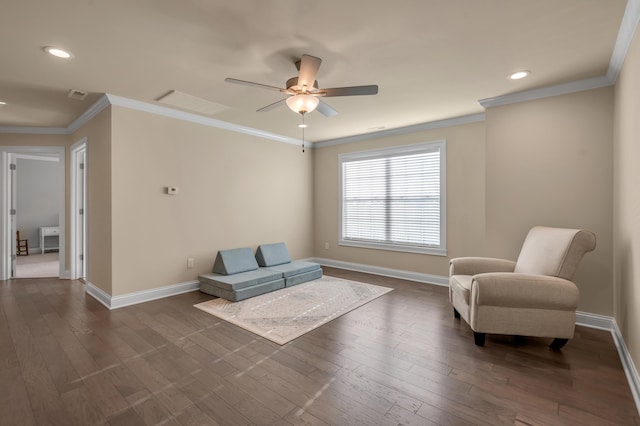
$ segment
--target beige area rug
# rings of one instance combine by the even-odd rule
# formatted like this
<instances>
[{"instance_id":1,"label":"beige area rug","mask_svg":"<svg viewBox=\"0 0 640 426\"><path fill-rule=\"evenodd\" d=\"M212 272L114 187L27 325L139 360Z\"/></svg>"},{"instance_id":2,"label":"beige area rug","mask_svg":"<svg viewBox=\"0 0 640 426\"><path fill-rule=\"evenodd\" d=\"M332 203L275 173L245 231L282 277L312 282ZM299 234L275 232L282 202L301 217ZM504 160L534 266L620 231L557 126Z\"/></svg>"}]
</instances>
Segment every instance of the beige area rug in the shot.
<instances>
[{"instance_id":1,"label":"beige area rug","mask_svg":"<svg viewBox=\"0 0 640 426\"><path fill-rule=\"evenodd\" d=\"M281 345L315 329L320 326L391 291L390 288L336 278L328 276L324 276L320 279L261 295L238 302L230 302L220 298L194 305L195 307Z\"/></svg>"},{"instance_id":2,"label":"beige area rug","mask_svg":"<svg viewBox=\"0 0 640 426\"><path fill-rule=\"evenodd\" d=\"M55 277L59 276L59 252L48 252L50 253L38 254L30 254L27 256L16 256L16 263L15 278L32 278Z\"/></svg>"}]
</instances>

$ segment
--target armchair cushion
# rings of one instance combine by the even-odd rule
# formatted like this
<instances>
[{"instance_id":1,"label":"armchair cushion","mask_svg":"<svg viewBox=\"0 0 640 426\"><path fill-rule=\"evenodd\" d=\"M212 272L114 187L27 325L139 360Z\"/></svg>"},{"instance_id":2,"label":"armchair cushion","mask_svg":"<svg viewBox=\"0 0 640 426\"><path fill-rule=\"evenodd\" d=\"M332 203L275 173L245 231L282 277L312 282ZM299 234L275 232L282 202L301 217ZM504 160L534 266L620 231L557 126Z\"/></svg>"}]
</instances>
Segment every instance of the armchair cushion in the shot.
<instances>
[{"instance_id":1,"label":"armchair cushion","mask_svg":"<svg viewBox=\"0 0 640 426\"><path fill-rule=\"evenodd\" d=\"M578 307L579 293L575 284L570 281L560 278L528 274L506 273L488 273L476 275L472 279L472 299L479 305L502 306L514 308L526 308L574 310Z\"/></svg>"},{"instance_id":2,"label":"armchair cushion","mask_svg":"<svg viewBox=\"0 0 640 426\"><path fill-rule=\"evenodd\" d=\"M471 288L473 277L472 275L453 275L450 278L449 286L450 284L450 291L458 295L465 301L467 305L470 303Z\"/></svg>"},{"instance_id":3,"label":"armchair cushion","mask_svg":"<svg viewBox=\"0 0 640 426\"><path fill-rule=\"evenodd\" d=\"M463 257L461 258L454 258L450 260L450 276L457 275L475 275L480 273L495 272L513 272L516 264L514 261L502 259L481 257Z\"/></svg>"},{"instance_id":4,"label":"armchair cushion","mask_svg":"<svg viewBox=\"0 0 640 426\"><path fill-rule=\"evenodd\" d=\"M595 249L596 239L592 232L584 230L543 227L539 226L531 229L528 234L523 245L514 270L515 272L553 276L571 280L581 260L585 253Z\"/></svg>"}]
</instances>

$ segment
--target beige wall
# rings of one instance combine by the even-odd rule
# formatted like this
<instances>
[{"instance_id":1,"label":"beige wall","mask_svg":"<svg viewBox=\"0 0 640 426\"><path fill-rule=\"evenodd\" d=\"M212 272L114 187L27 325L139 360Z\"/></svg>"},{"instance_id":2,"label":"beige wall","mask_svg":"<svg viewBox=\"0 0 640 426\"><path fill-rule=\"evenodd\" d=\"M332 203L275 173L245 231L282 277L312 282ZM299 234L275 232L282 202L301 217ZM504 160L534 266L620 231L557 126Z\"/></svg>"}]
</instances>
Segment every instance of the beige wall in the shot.
<instances>
[{"instance_id":1,"label":"beige wall","mask_svg":"<svg viewBox=\"0 0 640 426\"><path fill-rule=\"evenodd\" d=\"M112 224L111 199L112 191L111 178L112 172L111 149L111 107L108 107L86 124L71 135L71 144L76 143L86 137L87 143L86 159L87 169L87 265L88 281L108 294L112 293ZM67 169L70 164L70 157L67 158Z\"/></svg>"},{"instance_id":2,"label":"beige wall","mask_svg":"<svg viewBox=\"0 0 640 426\"><path fill-rule=\"evenodd\" d=\"M448 275L448 259L452 257L483 254L484 248L485 197L484 178L485 171L484 158L484 123L473 123L397 136L381 138L315 149L314 174L315 235L314 252L317 257L442 276ZM431 141L446 139L447 161L447 256L439 256L350 247L338 245L338 189L338 157L341 153L362 151L391 146L399 146ZM329 249L325 250L325 242L329 242Z\"/></svg>"},{"instance_id":3,"label":"beige wall","mask_svg":"<svg viewBox=\"0 0 640 426\"><path fill-rule=\"evenodd\" d=\"M586 256L574 277L581 294L579 310L604 315L612 315L612 179L613 89L609 87L493 108L486 111L486 171L487 210L486 237L488 255L515 259L528 230L536 225L591 229L597 235L597 249Z\"/></svg>"},{"instance_id":4,"label":"beige wall","mask_svg":"<svg viewBox=\"0 0 640 426\"><path fill-rule=\"evenodd\" d=\"M613 313L612 288L612 184L613 88L605 88L488 109L483 122L315 149L314 175L315 233L314 250L316 257L443 276L448 276L448 259L457 256L482 255L516 259L527 231L535 225L567 227L583 227L594 231L598 238L598 248L586 257L575 277L581 291L580 310L609 316ZM343 153L429 141L445 138L447 146L447 257L338 246L338 155ZM329 250L324 249L325 242L329 243Z\"/></svg>"},{"instance_id":5,"label":"beige wall","mask_svg":"<svg viewBox=\"0 0 640 426\"><path fill-rule=\"evenodd\" d=\"M23 147L32 146L36 147L41 146L68 146L69 142L69 135L57 135L25 134L0 133L0 146L19 146Z\"/></svg>"},{"instance_id":6,"label":"beige wall","mask_svg":"<svg viewBox=\"0 0 640 426\"><path fill-rule=\"evenodd\" d=\"M313 212L312 207L312 149L303 154L300 147L123 108L112 106L112 245L112 296L195 280L199 274L210 272L217 250L247 246L254 249L261 243L284 241L295 259L313 256L312 235ZM166 186L179 186L178 195L166 195ZM195 269L187 269L187 257L194 257Z\"/></svg>"},{"instance_id":7,"label":"beige wall","mask_svg":"<svg viewBox=\"0 0 640 426\"><path fill-rule=\"evenodd\" d=\"M614 271L613 275L614 285L614 317L621 331L636 368L640 368L640 271L640 88L640 32L636 31L635 37L628 51L624 65L615 86L614 169Z\"/></svg>"}]
</instances>

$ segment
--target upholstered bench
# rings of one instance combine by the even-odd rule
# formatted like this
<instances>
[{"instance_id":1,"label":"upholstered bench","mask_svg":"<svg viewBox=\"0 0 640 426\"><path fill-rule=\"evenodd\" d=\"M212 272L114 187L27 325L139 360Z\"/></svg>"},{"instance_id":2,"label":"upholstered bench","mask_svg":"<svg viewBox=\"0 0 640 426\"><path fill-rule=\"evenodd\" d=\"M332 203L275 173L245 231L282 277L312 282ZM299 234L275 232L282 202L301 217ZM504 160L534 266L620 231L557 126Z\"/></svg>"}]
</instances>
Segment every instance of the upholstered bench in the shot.
<instances>
[{"instance_id":1,"label":"upholstered bench","mask_svg":"<svg viewBox=\"0 0 640 426\"><path fill-rule=\"evenodd\" d=\"M320 265L314 262L302 261L292 261L285 243L261 244L256 251L256 258L257 262L262 268L279 272L284 277L285 287L288 287L321 278L323 273Z\"/></svg>"},{"instance_id":2,"label":"upholstered bench","mask_svg":"<svg viewBox=\"0 0 640 426\"><path fill-rule=\"evenodd\" d=\"M250 248L239 248L219 251L214 262L213 273L199 275L200 291L205 293L231 301L238 301L285 287L285 282L282 272L265 268L260 268Z\"/></svg>"}]
</instances>

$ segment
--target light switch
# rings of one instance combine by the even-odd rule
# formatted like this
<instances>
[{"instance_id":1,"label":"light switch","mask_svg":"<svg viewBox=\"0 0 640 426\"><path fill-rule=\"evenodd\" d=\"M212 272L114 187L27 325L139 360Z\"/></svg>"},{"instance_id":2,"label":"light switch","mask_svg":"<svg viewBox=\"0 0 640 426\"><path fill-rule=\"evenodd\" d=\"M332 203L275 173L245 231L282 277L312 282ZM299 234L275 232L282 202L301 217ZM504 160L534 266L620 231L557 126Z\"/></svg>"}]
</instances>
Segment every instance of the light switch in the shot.
<instances>
[{"instance_id":1,"label":"light switch","mask_svg":"<svg viewBox=\"0 0 640 426\"><path fill-rule=\"evenodd\" d=\"M178 194L178 187L174 186L170 186L168 187L167 188L167 194L172 195Z\"/></svg>"}]
</instances>

